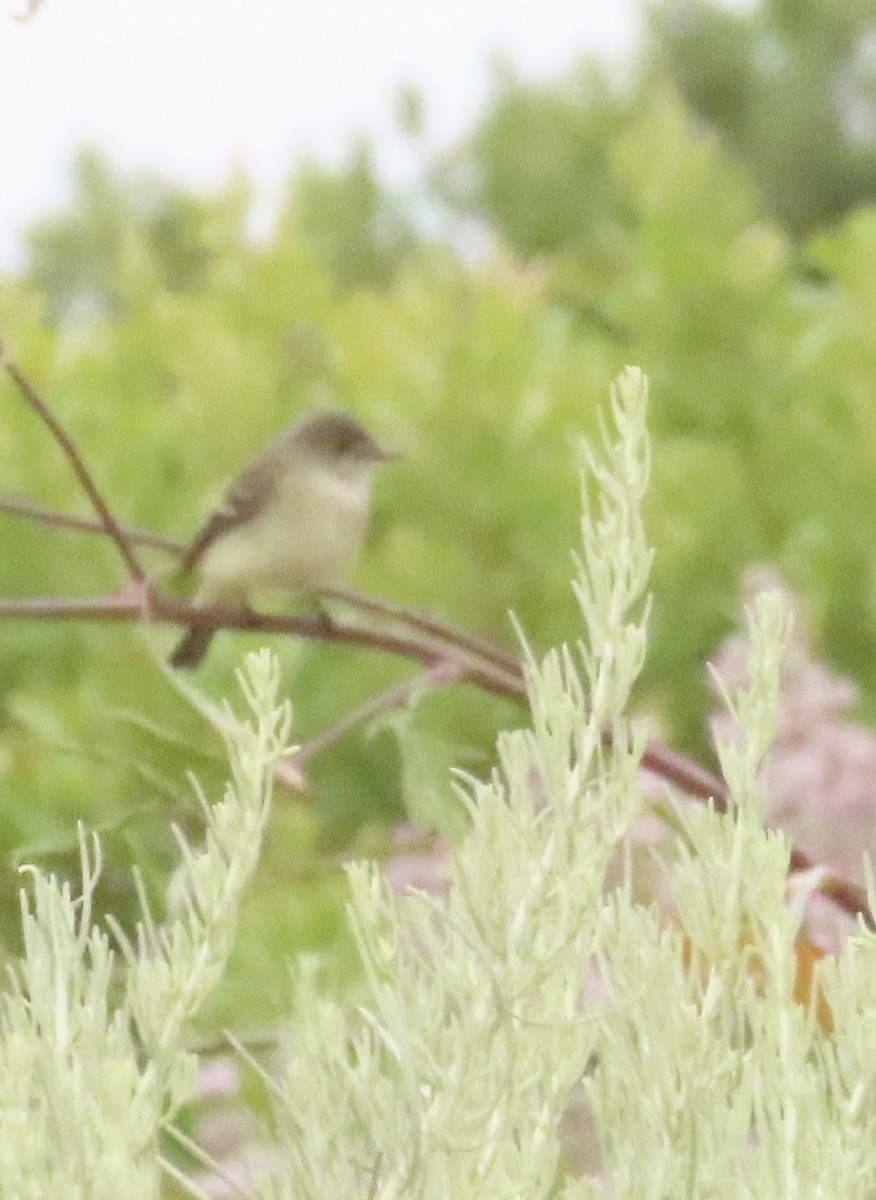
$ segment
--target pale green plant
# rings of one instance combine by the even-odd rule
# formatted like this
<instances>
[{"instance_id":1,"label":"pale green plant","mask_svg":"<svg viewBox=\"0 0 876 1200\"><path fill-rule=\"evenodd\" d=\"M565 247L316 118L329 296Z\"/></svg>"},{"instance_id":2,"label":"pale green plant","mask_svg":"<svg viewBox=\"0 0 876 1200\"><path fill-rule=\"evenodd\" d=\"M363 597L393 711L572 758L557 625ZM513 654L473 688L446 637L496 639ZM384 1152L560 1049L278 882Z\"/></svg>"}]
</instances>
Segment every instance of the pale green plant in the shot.
<instances>
[{"instance_id":1,"label":"pale green plant","mask_svg":"<svg viewBox=\"0 0 876 1200\"><path fill-rule=\"evenodd\" d=\"M366 997L355 1012L320 998L307 970L299 972L299 1011L287 1038L288 1067L277 1085L277 1169L259 1183L259 1195L307 1200L331 1196L441 1200L548 1197L695 1198L871 1196L876 1193L876 1156L872 1014L876 988L872 934L863 934L816 980L823 1009L796 996L799 909L786 900L791 846L782 834L764 830L758 772L773 736L783 651L791 625L778 594L762 595L750 616L750 682L727 701L739 735L719 747L730 796L727 813L677 800L678 848L664 866L677 911L675 921L634 899L629 870L613 886L606 883L606 865L644 805L638 782L643 735L622 715L644 654L649 559L639 513L648 473L645 378L628 369L612 390L613 430L599 459L589 453L584 493L583 546L575 588L585 621L586 639L526 666L533 728L500 738L497 768L488 782L463 781L471 828L453 854L447 898L390 893L374 866L351 867L351 919L366 972ZM582 1089L592 1106L602 1161L589 1177L575 1178L563 1166L558 1132L565 1104ZM582 983L589 974L600 997L582 1002Z\"/></svg>"},{"instance_id":2,"label":"pale green plant","mask_svg":"<svg viewBox=\"0 0 876 1200\"><path fill-rule=\"evenodd\" d=\"M0 1002L0 1196L16 1200L138 1200L159 1196L162 1170L176 1171L159 1153L159 1132L195 1091L197 1060L186 1048L186 1027L222 974L234 937L239 904L258 857L270 803L272 764L288 750L289 706L279 701L277 663L265 652L249 656L239 678L250 713L250 721L239 721L228 710L224 724L232 775L221 800L211 805L201 797L207 829L203 847L196 852L178 835L182 861L171 883L167 922L157 925L146 907L133 944L116 928L114 941L92 921L92 902L100 864L99 842L81 835L82 890L75 896L69 883L29 867L30 887L21 893L25 954Z\"/></svg>"},{"instance_id":3,"label":"pale green plant","mask_svg":"<svg viewBox=\"0 0 876 1200\"><path fill-rule=\"evenodd\" d=\"M670 929L654 910L635 906L626 888L612 895L598 956L608 997L599 1007L598 1066L588 1082L615 1196L630 1200L658 1197L872 1197L876 1192L876 1048L872 1031L876 983L876 939L870 931L847 943L839 957L819 964L810 1000L797 994L799 908L786 900L791 847L784 834L764 829L758 771L773 738L782 652L790 634L790 620L778 593L764 593L750 615L749 684L726 701L739 736L718 746L721 765L731 796L726 815L705 807L678 805L678 816L684 835L669 873L679 924Z\"/></svg>"},{"instance_id":4,"label":"pale green plant","mask_svg":"<svg viewBox=\"0 0 876 1200\"><path fill-rule=\"evenodd\" d=\"M375 867L363 863L350 868L351 919L367 977L367 1000L354 1012L317 998L302 976L298 1016L288 1038L289 1062L278 1088L278 1131L283 1167L264 1183L264 1194L293 1197L520 1198L552 1195L558 1173L560 1117L570 1091L581 1080L598 1041L598 1028L579 1006L584 971L599 942L605 870L615 846L641 808L637 769L644 742L622 715L644 654L648 560L640 507L649 472L645 378L628 368L612 390L613 434L605 433L602 457L589 455L584 491L583 546L575 589L589 635L574 648L553 651L539 665L528 653L526 667L533 728L500 737L497 766L488 782L465 780L460 789L470 815L470 829L454 854L446 900L415 893L393 896ZM585 1195L585 1184L568 1182L566 1195Z\"/></svg>"}]
</instances>

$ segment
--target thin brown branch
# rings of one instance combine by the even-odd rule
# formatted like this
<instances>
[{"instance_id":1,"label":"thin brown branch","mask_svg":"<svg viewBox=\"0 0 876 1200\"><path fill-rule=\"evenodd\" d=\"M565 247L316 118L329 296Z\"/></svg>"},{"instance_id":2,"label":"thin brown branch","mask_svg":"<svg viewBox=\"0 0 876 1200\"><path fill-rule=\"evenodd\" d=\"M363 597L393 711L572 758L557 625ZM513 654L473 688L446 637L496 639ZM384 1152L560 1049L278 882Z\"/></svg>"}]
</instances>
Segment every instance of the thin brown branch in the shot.
<instances>
[{"instance_id":1,"label":"thin brown branch","mask_svg":"<svg viewBox=\"0 0 876 1200\"><path fill-rule=\"evenodd\" d=\"M0 513L23 517L49 526L102 535L111 536L101 521L93 517L64 513L21 497L6 495L0 497ZM179 557L185 552L186 544L178 539L133 526L119 523L119 527L129 543L153 547Z\"/></svg>"},{"instance_id":2,"label":"thin brown branch","mask_svg":"<svg viewBox=\"0 0 876 1200\"><path fill-rule=\"evenodd\" d=\"M381 714L409 703L418 694L458 682L462 675L455 663L447 661L379 693L347 713L344 717L301 745L291 757L293 765L300 767L351 732L355 727Z\"/></svg>"},{"instance_id":3,"label":"thin brown branch","mask_svg":"<svg viewBox=\"0 0 876 1200\"><path fill-rule=\"evenodd\" d=\"M83 600L51 598L28 598L0 601L0 619L66 620L128 622L145 618L152 624L187 625L201 623L220 628L299 636L303 639L345 643L409 658L424 664L432 678L445 670L455 674L459 682L467 682L493 694L519 701L526 697L522 668L518 663L513 671L479 659L472 653L453 656L447 647L402 631L391 632L331 619L319 614L261 614L248 610L196 605L146 588L134 587L116 595ZM724 780L657 739L648 741L641 764L694 799L712 799L718 811L727 811L728 793ZM860 914L871 929L876 927L863 887L831 875L820 887L838 906L851 915ZM815 865L803 852L792 850L791 865L796 872L810 869ZM392 691L374 699L373 704L388 707L393 701ZM367 706L348 717L351 722L367 718ZM400 703L411 684L399 685Z\"/></svg>"},{"instance_id":4,"label":"thin brown branch","mask_svg":"<svg viewBox=\"0 0 876 1200\"><path fill-rule=\"evenodd\" d=\"M516 671L519 667L519 661L510 651L487 638L458 629L422 609L411 609L380 597L371 596L352 588L338 588L324 590L324 595L344 600L363 610L398 621L438 639L463 648L507 670Z\"/></svg>"},{"instance_id":5,"label":"thin brown branch","mask_svg":"<svg viewBox=\"0 0 876 1200\"><path fill-rule=\"evenodd\" d=\"M80 600L41 597L0 600L0 620L50 620L127 623L144 618L151 624L204 625L217 629L230 629L297 636L306 639L356 645L412 659L432 669L451 663L461 679L495 694L518 700L525 696L522 672L514 673L484 661L469 653L452 654L447 647L401 630L389 631L330 618L322 614L266 614L247 609L200 605L172 597L151 588L135 586L112 595Z\"/></svg>"},{"instance_id":6,"label":"thin brown branch","mask_svg":"<svg viewBox=\"0 0 876 1200\"><path fill-rule=\"evenodd\" d=\"M725 781L699 764L656 740L652 740L647 744L642 761L643 766L692 797L704 800L712 800L717 811L726 813L730 797ZM826 894L844 911L853 916L860 915L870 929L876 929L876 919L870 909L865 888L834 875L829 875L820 883L819 890ZM792 848L790 866L796 872L807 872L818 865L801 851Z\"/></svg>"},{"instance_id":7,"label":"thin brown branch","mask_svg":"<svg viewBox=\"0 0 876 1200\"><path fill-rule=\"evenodd\" d=\"M860 915L869 930L876 930L876 918L870 908L866 891L863 887L835 876L829 876L820 883L819 890L825 894L844 911L852 916ZM798 851L792 850L791 861L792 868L799 871L806 871L818 865Z\"/></svg>"},{"instance_id":8,"label":"thin brown branch","mask_svg":"<svg viewBox=\"0 0 876 1200\"><path fill-rule=\"evenodd\" d=\"M132 548L93 479L75 443L13 359L4 342L0 338L0 364L12 380L22 397L44 422L67 458L96 511L107 534L115 543L132 579L140 583L145 582L146 575Z\"/></svg>"},{"instance_id":9,"label":"thin brown branch","mask_svg":"<svg viewBox=\"0 0 876 1200\"><path fill-rule=\"evenodd\" d=\"M388 630L341 620L321 614L265 614L246 609L200 605L178 600L156 592L152 597L149 611L152 622L205 625L212 628L248 630L266 633L291 634L307 639L356 645L412 659L432 670L452 662L461 679L495 694L519 700L526 697L522 671L513 672L484 661L467 652L453 653L445 646L403 630Z\"/></svg>"},{"instance_id":10,"label":"thin brown branch","mask_svg":"<svg viewBox=\"0 0 876 1200\"><path fill-rule=\"evenodd\" d=\"M352 588L325 589L322 594L330 599L338 599L361 611L384 616L423 633L453 648L459 648L491 663L511 676L517 676L519 664L513 653L487 638L459 629L421 609L411 609L380 597L375 597ZM20 497L0 495L0 512L23 517L48 525L103 536L112 536L103 523L97 518L64 513ZM179 539L133 526L119 525L129 543L150 546L164 551L176 557L182 557L188 545Z\"/></svg>"},{"instance_id":11,"label":"thin brown branch","mask_svg":"<svg viewBox=\"0 0 876 1200\"><path fill-rule=\"evenodd\" d=\"M677 787L687 795L704 800L714 799L716 810L722 812L727 811L728 793L725 781L695 761L675 751L661 741L653 739L647 743L641 765L649 771ZM605 741L610 744L611 736L607 731Z\"/></svg>"},{"instance_id":12,"label":"thin brown branch","mask_svg":"<svg viewBox=\"0 0 876 1200\"><path fill-rule=\"evenodd\" d=\"M143 607L142 598L138 599L133 591L127 591L116 595L102 596L86 599L72 599L56 597L24 597L13 599L0 599L0 620L35 620L128 622L141 618Z\"/></svg>"}]
</instances>

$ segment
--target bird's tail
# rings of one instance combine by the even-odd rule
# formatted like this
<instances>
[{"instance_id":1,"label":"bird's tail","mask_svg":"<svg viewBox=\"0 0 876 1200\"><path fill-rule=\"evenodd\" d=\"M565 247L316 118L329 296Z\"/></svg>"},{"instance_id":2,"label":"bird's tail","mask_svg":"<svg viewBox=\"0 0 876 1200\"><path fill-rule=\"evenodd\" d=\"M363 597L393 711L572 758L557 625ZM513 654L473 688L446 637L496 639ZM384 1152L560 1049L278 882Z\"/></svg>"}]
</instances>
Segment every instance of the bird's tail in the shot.
<instances>
[{"instance_id":1,"label":"bird's tail","mask_svg":"<svg viewBox=\"0 0 876 1200\"><path fill-rule=\"evenodd\" d=\"M170 656L169 662L174 668L189 669L198 666L205 656L215 631L207 626L199 625L191 625Z\"/></svg>"}]
</instances>

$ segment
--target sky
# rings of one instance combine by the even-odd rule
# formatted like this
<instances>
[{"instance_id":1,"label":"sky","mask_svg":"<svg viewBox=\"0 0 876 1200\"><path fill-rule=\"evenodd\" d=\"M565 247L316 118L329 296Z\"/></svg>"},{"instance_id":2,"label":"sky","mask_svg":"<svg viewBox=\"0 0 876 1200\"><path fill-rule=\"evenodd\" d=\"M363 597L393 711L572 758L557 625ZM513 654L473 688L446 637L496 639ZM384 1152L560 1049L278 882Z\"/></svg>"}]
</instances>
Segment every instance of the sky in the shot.
<instances>
[{"instance_id":1,"label":"sky","mask_svg":"<svg viewBox=\"0 0 876 1200\"><path fill-rule=\"evenodd\" d=\"M69 163L77 148L95 146L120 170L156 170L175 184L208 191L222 184L237 167L252 176L266 205L277 198L296 161L308 154L330 163L340 161L353 133L363 132L374 138L380 164L389 175L399 166L401 138L394 131L393 98L400 85L415 84L425 97L428 144L448 146L470 129L489 92L490 58L503 56L524 79L550 79L587 51L621 65L634 51L640 24L637 0L317 0L46 0L29 21L18 21L29 0L0 0L0 269L14 268L21 263L20 233L29 223L62 207L68 196Z\"/></svg>"}]
</instances>

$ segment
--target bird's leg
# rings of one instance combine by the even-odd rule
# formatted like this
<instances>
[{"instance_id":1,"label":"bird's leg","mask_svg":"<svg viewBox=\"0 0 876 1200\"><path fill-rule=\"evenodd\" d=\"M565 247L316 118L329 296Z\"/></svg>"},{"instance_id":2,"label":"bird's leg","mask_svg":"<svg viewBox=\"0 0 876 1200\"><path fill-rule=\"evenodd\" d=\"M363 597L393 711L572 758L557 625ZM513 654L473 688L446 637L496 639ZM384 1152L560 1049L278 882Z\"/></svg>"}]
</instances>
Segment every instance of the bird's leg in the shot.
<instances>
[{"instance_id":1,"label":"bird's leg","mask_svg":"<svg viewBox=\"0 0 876 1200\"><path fill-rule=\"evenodd\" d=\"M312 597L315 610L315 614L326 634L330 634L335 628L335 621L323 596L317 594Z\"/></svg>"}]
</instances>

